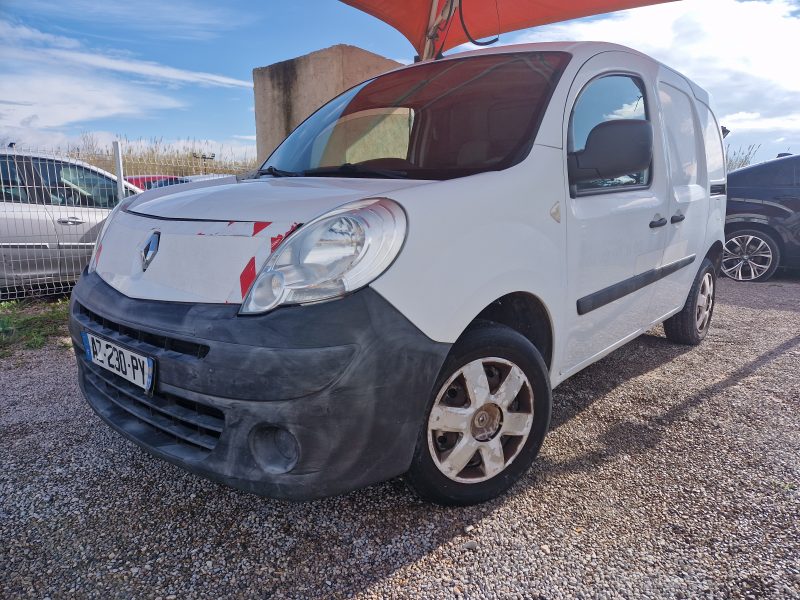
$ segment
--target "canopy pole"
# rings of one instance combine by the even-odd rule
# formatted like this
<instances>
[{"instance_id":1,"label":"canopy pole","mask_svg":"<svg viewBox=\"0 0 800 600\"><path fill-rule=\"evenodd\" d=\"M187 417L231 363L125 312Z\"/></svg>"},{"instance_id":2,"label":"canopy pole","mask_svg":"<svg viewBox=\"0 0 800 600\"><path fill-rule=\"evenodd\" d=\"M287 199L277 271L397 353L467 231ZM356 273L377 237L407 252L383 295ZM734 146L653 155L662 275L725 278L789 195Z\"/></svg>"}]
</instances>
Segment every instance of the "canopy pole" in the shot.
<instances>
[{"instance_id":1,"label":"canopy pole","mask_svg":"<svg viewBox=\"0 0 800 600\"><path fill-rule=\"evenodd\" d=\"M433 44L433 40L430 36L436 17L436 11L438 0L431 0L431 4L428 25L426 29L426 39L425 44L421 58L421 60L429 60L431 57Z\"/></svg>"},{"instance_id":2,"label":"canopy pole","mask_svg":"<svg viewBox=\"0 0 800 600\"><path fill-rule=\"evenodd\" d=\"M447 23L454 15L460 4L460 0L446 0L441 10L437 16L436 11L437 5L439 0L432 0L424 49L420 59L424 61L435 58L436 50L437 32L439 25L443 22Z\"/></svg>"}]
</instances>

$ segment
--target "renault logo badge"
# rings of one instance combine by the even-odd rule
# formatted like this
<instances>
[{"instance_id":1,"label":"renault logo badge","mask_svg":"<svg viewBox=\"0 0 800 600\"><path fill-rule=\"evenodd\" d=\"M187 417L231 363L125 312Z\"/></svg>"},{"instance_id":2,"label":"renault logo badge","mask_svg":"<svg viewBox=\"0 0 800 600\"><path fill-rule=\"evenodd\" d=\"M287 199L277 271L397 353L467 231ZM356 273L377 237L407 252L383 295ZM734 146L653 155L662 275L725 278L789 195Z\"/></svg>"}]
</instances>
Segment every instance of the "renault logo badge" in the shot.
<instances>
[{"instance_id":1,"label":"renault logo badge","mask_svg":"<svg viewBox=\"0 0 800 600\"><path fill-rule=\"evenodd\" d=\"M158 251L160 238L160 232L156 231L151 236L140 252L142 264L142 271L144 272L153 261Z\"/></svg>"}]
</instances>

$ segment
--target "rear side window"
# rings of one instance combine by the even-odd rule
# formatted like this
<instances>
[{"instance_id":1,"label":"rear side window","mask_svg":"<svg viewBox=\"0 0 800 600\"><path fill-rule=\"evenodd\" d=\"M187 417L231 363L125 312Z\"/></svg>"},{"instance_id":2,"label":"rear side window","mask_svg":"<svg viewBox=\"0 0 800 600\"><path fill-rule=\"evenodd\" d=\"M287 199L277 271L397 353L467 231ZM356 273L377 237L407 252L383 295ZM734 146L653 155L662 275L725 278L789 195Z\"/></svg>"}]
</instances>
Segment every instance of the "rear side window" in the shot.
<instances>
[{"instance_id":1,"label":"rear side window","mask_svg":"<svg viewBox=\"0 0 800 600\"><path fill-rule=\"evenodd\" d=\"M609 75L591 81L582 91L575 104L571 118L569 134L569 151L579 151L584 149L590 132L598 125L608 121L622 119L635 119L648 120L644 83L638 78L626 75ZM577 184L578 191L611 189L647 185L649 181L649 170L631 173L612 179L601 179Z\"/></svg>"},{"instance_id":2,"label":"rear side window","mask_svg":"<svg viewBox=\"0 0 800 600\"><path fill-rule=\"evenodd\" d=\"M23 203L29 203L30 199L28 191L20 177L16 162L14 156L5 155L7 156L0 156L0 190L2 194L0 201L4 202Z\"/></svg>"},{"instance_id":3,"label":"rear side window","mask_svg":"<svg viewBox=\"0 0 800 600\"><path fill-rule=\"evenodd\" d=\"M660 83L659 92L664 118L665 132L669 153L671 175L673 186L686 186L698 184L698 132L692 108L692 103L687 94L668 84Z\"/></svg>"},{"instance_id":4,"label":"rear side window","mask_svg":"<svg viewBox=\"0 0 800 600\"><path fill-rule=\"evenodd\" d=\"M63 206L78 206L111 209L118 203L116 182L94 171L78 165L45 159L33 159L34 167L42 180L49 198L49 204Z\"/></svg>"},{"instance_id":5,"label":"rear side window","mask_svg":"<svg viewBox=\"0 0 800 600\"><path fill-rule=\"evenodd\" d=\"M709 180L713 183L724 183L725 179L725 162L722 143L721 131L716 119L709 109L703 103L697 103L698 111L704 136L706 159Z\"/></svg>"}]
</instances>

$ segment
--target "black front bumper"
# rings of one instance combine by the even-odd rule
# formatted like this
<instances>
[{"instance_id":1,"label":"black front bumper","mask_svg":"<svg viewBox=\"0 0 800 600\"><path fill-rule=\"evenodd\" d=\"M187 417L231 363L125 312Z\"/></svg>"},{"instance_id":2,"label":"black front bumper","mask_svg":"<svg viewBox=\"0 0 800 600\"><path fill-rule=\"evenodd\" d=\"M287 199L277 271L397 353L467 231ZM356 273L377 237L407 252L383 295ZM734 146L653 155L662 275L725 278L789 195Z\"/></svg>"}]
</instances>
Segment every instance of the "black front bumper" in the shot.
<instances>
[{"instance_id":1,"label":"black front bumper","mask_svg":"<svg viewBox=\"0 0 800 600\"><path fill-rule=\"evenodd\" d=\"M240 317L234 305L176 303L133 299L118 292L94 274L84 274L73 291L70 313L70 330L78 361L81 389L92 407L109 425L150 452L191 471L244 490L271 497L309 499L345 492L402 474L408 469L433 385L450 345L431 341L370 287L337 301L302 307L284 307L262 316ZM84 330L156 359L155 388L151 396L87 360L80 335Z\"/></svg>"}]
</instances>

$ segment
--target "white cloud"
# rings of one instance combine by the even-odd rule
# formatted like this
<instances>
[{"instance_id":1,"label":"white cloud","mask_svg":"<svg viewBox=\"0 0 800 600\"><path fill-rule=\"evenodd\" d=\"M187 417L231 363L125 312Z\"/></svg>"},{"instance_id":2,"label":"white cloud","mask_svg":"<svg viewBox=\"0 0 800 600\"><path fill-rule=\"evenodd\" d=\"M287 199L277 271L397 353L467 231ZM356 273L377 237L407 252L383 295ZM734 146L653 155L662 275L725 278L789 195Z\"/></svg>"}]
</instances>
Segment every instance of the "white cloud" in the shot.
<instances>
[{"instance_id":1,"label":"white cloud","mask_svg":"<svg viewBox=\"0 0 800 600\"><path fill-rule=\"evenodd\" d=\"M768 117L756 112L740 112L724 116L720 119L733 131L754 132L774 132L779 131L789 133L800 133L800 113L782 116ZM776 141L783 142L790 138L783 136Z\"/></svg>"},{"instance_id":2,"label":"white cloud","mask_svg":"<svg viewBox=\"0 0 800 600\"><path fill-rule=\"evenodd\" d=\"M257 137L256 135L234 135L231 137L238 140L255 141L256 141Z\"/></svg>"},{"instance_id":3,"label":"white cloud","mask_svg":"<svg viewBox=\"0 0 800 600\"><path fill-rule=\"evenodd\" d=\"M600 17L545 26L521 33L502 36L501 43L516 43L573 40L600 40L618 43L641 51L680 71L711 93L717 115L733 133L725 140L733 147L762 144L761 158L768 158L778 151L772 140L783 135L782 150L789 144L800 150L800 69L796 65L796 53L792 51L800 39L800 14L796 3L789 0L756 1L716 0L684 0L630 10Z\"/></svg>"},{"instance_id":4,"label":"white cloud","mask_svg":"<svg viewBox=\"0 0 800 600\"><path fill-rule=\"evenodd\" d=\"M184 70L152 62L106 56L100 54L58 49L43 50L36 53L40 58L50 59L62 65L71 64L121 73L138 75L151 79L177 83L185 83L226 87L239 87L252 88L252 82L204 72Z\"/></svg>"},{"instance_id":5,"label":"white cloud","mask_svg":"<svg viewBox=\"0 0 800 600\"><path fill-rule=\"evenodd\" d=\"M252 82L228 77L211 73L174 68L166 65L124 57L115 56L95 50L82 49L79 41L69 38L47 34L25 26L12 24L5 21L0 21L0 49L6 62L33 62L57 67L57 73L73 67L78 67L136 75L149 79L173 83L252 88Z\"/></svg>"},{"instance_id":6,"label":"white cloud","mask_svg":"<svg viewBox=\"0 0 800 600\"><path fill-rule=\"evenodd\" d=\"M42 132L47 132L55 142L62 137L54 130L109 117L145 117L159 111L183 108L185 103L173 95L175 88L188 85L222 87L251 88L251 82L211 73L180 69L152 62L117 56L84 45L76 39L53 35L22 25L0 20L0 55L4 56L0 68L0 131L7 136L12 134L20 140L40 140Z\"/></svg>"},{"instance_id":7,"label":"white cloud","mask_svg":"<svg viewBox=\"0 0 800 600\"><path fill-rule=\"evenodd\" d=\"M605 119L612 120L625 119L644 118L645 112L644 103L639 100L638 101L625 104L611 113L603 116Z\"/></svg>"},{"instance_id":8,"label":"white cloud","mask_svg":"<svg viewBox=\"0 0 800 600\"><path fill-rule=\"evenodd\" d=\"M38 69L22 73L3 74L0 79L0 125L37 128L54 128L97 119L119 116L144 116L153 111L178 108L183 104L168 96L143 86L132 85L126 82L96 76L89 73L72 74L68 73L60 74Z\"/></svg>"},{"instance_id":9,"label":"white cloud","mask_svg":"<svg viewBox=\"0 0 800 600\"><path fill-rule=\"evenodd\" d=\"M9 22L0 20L0 40L3 40L7 45L11 42L30 44L44 44L55 47L66 48L76 48L80 46L80 42L74 39L45 33L23 25L13 24Z\"/></svg>"},{"instance_id":10,"label":"white cloud","mask_svg":"<svg viewBox=\"0 0 800 600\"><path fill-rule=\"evenodd\" d=\"M241 24L241 17L221 3L208 4L193 0L138 0L134 2L79 0L4 0L3 4L8 8L16 8L18 13L42 15L58 23L63 19L96 24L114 23L123 28L134 30L140 35L161 39L208 39L216 36L221 32L230 30ZM247 18L258 18L258 14L251 11Z\"/></svg>"}]
</instances>

